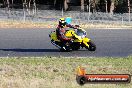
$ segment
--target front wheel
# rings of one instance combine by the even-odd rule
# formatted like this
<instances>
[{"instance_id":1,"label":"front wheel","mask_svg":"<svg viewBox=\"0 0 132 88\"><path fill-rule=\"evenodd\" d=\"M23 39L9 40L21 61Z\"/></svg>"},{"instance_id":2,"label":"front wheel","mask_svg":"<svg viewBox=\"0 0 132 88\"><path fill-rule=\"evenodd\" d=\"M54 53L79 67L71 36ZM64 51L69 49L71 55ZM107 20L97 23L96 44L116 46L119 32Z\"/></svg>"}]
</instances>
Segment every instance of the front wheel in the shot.
<instances>
[{"instance_id":1,"label":"front wheel","mask_svg":"<svg viewBox=\"0 0 132 88\"><path fill-rule=\"evenodd\" d=\"M88 42L89 47L86 48L90 51L95 51L96 49L96 44L95 46L94 42L90 41L91 42Z\"/></svg>"}]
</instances>

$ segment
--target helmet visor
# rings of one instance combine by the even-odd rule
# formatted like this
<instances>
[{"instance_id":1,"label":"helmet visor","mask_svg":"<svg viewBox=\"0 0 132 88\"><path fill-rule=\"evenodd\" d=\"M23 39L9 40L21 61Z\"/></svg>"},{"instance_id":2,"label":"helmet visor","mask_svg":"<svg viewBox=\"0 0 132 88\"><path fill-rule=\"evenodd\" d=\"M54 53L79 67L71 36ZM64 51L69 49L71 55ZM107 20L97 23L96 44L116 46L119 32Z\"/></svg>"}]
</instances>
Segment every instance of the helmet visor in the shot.
<instances>
[{"instance_id":1,"label":"helmet visor","mask_svg":"<svg viewBox=\"0 0 132 88\"><path fill-rule=\"evenodd\" d=\"M65 20L61 20L61 23L65 23Z\"/></svg>"}]
</instances>

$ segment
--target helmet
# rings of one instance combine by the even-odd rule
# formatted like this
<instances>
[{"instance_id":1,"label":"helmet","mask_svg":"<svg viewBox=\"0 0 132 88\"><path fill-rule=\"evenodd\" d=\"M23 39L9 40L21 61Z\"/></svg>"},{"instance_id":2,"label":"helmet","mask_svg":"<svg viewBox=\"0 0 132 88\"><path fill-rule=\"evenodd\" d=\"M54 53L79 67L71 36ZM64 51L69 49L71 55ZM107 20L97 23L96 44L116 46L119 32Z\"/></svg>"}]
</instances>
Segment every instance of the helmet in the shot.
<instances>
[{"instance_id":1,"label":"helmet","mask_svg":"<svg viewBox=\"0 0 132 88\"><path fill-rule=\"evenodd\" d=\"M60 26L63 27L66 25L65 18L60 18L59 23Z\"/></svg>"}]
</instances>

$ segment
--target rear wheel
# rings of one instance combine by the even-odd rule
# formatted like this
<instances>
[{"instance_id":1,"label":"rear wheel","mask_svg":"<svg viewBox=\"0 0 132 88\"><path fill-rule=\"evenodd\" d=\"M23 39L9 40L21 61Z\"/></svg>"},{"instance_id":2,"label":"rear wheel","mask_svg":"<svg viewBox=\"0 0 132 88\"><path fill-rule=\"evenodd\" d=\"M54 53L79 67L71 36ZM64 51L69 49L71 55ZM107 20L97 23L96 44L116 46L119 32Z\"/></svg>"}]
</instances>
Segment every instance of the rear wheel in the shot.
<instances>
[{"instance_id":1,"label":"rear wheel","mask_svg":"<svg viewBox=\"0 0 132 88\"><path fill-rule=\"evenodd\" d=\"M61 47L60 51L63 52L70 52L71 50L70 44L67 43L67 44L61 46Z\"/></svg>"},{"instance_id":2,"label":"rear wheel","mask_svg":"<svg viewBox=\"0 0 132 88\"><path fill-rule=\"evenodd\" d=\"M71 50L71 49L67 47L63 47L59 50L62 52L70 52Z\"/></svg>"}]
</instances>

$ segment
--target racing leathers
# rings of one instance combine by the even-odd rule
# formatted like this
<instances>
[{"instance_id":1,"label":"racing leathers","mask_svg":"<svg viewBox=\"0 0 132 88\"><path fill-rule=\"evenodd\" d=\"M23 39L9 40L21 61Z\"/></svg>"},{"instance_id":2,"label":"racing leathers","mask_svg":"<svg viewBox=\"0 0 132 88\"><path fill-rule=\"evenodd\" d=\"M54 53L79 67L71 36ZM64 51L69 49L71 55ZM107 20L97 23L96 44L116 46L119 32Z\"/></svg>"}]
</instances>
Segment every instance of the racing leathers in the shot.
<instances>
[{"instance_id":1,"label":"racing leathers","mask_svg":"<svg viewBox=\"0 0 132 88\"><path fill-rule=\"evenodd\" d=\"M60 25L59 24L56 30L57 37L60 41L65 42L66 41L70 41L71 39L72 38L67 38L65 35L66 30L65 29L66 27L73 28L75 27L69 24L66 24L65 27L63 27Z\"/></svg>"}]
</instances>

